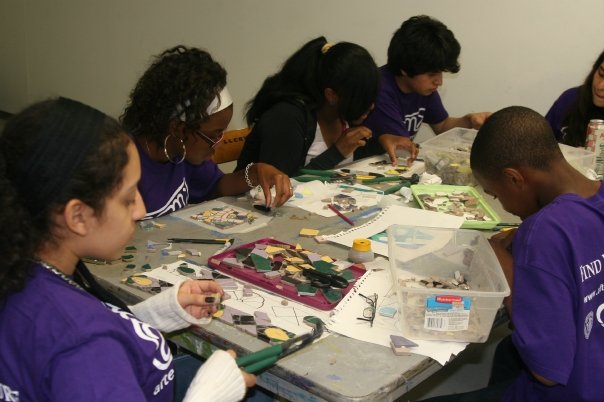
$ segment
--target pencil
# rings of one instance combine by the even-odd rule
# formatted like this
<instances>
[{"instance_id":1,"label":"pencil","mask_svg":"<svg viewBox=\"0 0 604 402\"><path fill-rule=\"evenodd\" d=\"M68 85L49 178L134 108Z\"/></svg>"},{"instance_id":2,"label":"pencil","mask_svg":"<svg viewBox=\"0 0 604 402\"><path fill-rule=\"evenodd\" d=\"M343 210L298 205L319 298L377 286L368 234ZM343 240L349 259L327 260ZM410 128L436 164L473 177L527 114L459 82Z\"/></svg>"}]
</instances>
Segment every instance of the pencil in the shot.
<instances>
[{"instance_id":1,"label":"pencil","mask_svg":"<svg viewBox=\"0 0 604 402\"><path fill-rule=\"evenodd\" d=\"M516 227L520 226L520 223L507 223L501 222L495 225L497 228L506 227Z\"/></svg>"},{"instance_id":2,"label":"pencil","mask_svg":"<svg viewBox=\"0 0 604 402\"><path fill-rule=\"evenodd\" d=\"M354 223L354 222L347 217L338 210L335 206L331 204L327 204L327 207L331 210L343 220L352 226L356 225Z\"/></svg>"},{"instance_id":3,"label":"pencil","mask_svg":"<svg viewBox=\"0 0 604 402\"><path fill-rule=\"evenodd\" d=\"M221 244L232 243L234 239L204 239L196 238L198 239L188 238L170 238L166 240L170 241L169 242L177 243L181 243L204 244Z\"/></svg>"}]
</instances>

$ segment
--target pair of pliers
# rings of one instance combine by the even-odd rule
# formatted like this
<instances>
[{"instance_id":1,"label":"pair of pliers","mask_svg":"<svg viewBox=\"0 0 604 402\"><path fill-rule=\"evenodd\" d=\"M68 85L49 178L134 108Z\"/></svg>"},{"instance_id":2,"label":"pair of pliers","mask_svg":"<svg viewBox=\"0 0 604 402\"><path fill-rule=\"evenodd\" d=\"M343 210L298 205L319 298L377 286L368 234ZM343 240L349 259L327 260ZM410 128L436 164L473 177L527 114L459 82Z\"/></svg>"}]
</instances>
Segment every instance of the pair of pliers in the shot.
<instances>
[{"instance_id":1,"label":"pair of pliers","mask_svg":"<svg viewBox=\"0 0 604 402\"><path fill-rule=\"evenodd\" d=\"M314 328L312 332L288 340L276 345L271 346L256 352L237 358L236 363L240 368L249 373L256 373L275 364L280 359L299 350L321 336L323 332L323 324L320 319L316 319L313 323Z\"/></svg>"},{"instance_id":2,"label":"pair of pliers","mask_svg":"<svg viewBox=\"0 0 604 402\"><path fill-rule=\"evenodd\" d=\"M401 179L401 182L393 186L389 187L384 190L384 194L390 194L394 193L398 191L403 187L410 187L411 185L418 184L420 179L420 177L418 174L414 173L410 178L405 178Z\"/></svg>"},{"instance_id":3,"label":"pair of pliers","mask_svg":"<svg viewBox=\"0 0 604 402\"><path fill-rule=\"evenodd\" d=\"M402 177L398 176L384 176L380 177L377 177L369 179L361 180L362 185L363 184L371 184L383 182L400 181Z\"/></svg>"},{"instance_id":4,"label":"pair of pliers","mask_svg":"<svg viewBox=\"0 0 604 402\"><path fill-rule=\"evenodd\" d=\"M325 182L335 183L340 182L350 183L350 184L354 183L356 179L355 175L345 173L337 171L329 170L301 169L300 170L301 175L293 178L299 182L307 182L315 180L319 180Z\"/></svg>"}]
</instances>

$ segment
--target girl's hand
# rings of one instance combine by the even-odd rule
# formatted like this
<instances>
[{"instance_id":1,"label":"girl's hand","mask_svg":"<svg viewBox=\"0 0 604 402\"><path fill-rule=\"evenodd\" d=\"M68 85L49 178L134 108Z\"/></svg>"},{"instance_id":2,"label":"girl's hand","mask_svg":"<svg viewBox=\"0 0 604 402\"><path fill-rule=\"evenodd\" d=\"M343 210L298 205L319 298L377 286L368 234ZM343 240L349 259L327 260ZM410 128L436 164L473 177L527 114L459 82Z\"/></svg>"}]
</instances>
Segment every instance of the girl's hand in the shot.
<instances>
[{"instance_id":1,"label":"girl's hand","mask_svg":"<svg viewBox=\"0 0 604 402\"><path fill-rule=\"evenodd\" d=\"M225 293L219 284L212 280L189 280L181 284L178 292L177 297L179 303L189 314L197 319L209 317L217 311L219 301L214 300L216 293L221 299Z\"/></svg>"}]
</instances>

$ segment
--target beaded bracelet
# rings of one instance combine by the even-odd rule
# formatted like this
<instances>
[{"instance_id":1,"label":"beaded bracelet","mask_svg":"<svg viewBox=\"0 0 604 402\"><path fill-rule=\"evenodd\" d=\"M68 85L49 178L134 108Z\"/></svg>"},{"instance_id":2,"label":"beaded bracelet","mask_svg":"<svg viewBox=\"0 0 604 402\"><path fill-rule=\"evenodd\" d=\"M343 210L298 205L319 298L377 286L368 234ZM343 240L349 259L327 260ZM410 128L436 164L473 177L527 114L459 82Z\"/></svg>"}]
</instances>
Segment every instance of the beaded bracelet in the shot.
<instances>
[{"instance_id":1,"label":"beaded bracelet","mask_svg":"<svg viewBox=\"0 0 604 402\"><path fill-rule=\"evenodd\" d=\"M247 184L250 188L253 188L257 186L253 185L251 180L249 176L249 170L254 164L255 163L251 162L245 167L244 176L245 180Z\"/></svg>"}]
</instances>

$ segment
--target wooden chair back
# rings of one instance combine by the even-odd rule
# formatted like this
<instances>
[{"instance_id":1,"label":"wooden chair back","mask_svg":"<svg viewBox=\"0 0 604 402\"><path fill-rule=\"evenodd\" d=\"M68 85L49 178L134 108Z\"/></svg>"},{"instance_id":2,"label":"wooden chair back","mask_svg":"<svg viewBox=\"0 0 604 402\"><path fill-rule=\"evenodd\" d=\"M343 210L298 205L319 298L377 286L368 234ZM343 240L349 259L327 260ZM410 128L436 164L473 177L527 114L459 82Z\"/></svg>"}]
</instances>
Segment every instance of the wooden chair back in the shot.
<instances>
[{"instance_id":1,"label":"wooden chair back","mask_svg":"<svg viewBox=\"0 0 604 402\"><path fill-rule=\"evenodd\" d=\"M231 130L224 133L223 139L216 147L212 158L215 163L219 164L233 161L238 159L245 141L245 137L249 134L251 128L243 128L241 129Z\"/></svg>"}]
</instances>

